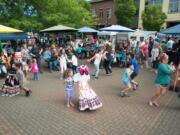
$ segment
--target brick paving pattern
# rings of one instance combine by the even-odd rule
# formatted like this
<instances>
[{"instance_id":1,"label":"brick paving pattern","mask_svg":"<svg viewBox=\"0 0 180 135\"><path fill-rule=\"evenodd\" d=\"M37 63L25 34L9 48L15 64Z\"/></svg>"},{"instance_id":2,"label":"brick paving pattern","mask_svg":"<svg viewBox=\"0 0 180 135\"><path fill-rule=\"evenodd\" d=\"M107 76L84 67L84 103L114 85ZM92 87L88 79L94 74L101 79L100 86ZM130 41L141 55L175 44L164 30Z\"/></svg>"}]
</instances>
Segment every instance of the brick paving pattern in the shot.
<instances>
[{"instance_id":1,"label":"brick paving pattern","mask_svg":"<svg viewBox=\"0 0 180 135\"><path fill-rule=\"evenodd\" d=\"M101 109L94 111L79 112L77 108L78 91L76 87L74 101L76 104L76 108L65 108L65 98L64 85L62 81L58 80L59 76L59 72L49 73L45 73L40 76L40 81L30 83L30 88L34 91L31 97L27 98L23 96L23 91L21 95L14 97L0 97L0 135L180 135L180 101L177 97L177 94L173 92L168 92L160 101L160 108L153 108L148 105L148 100L154 89L153 83L155 75L154 75L148 71L142 70L137 79L140 83L140 89L131 94L131 97L125 98L121 98L119 94L120 91L123 87L121 80L122 69L114 68L112 76L105 76L103 70L101 70L99 81L91 79L92 86L103 102L103 106Z\"/></svg>"}]
</instances>

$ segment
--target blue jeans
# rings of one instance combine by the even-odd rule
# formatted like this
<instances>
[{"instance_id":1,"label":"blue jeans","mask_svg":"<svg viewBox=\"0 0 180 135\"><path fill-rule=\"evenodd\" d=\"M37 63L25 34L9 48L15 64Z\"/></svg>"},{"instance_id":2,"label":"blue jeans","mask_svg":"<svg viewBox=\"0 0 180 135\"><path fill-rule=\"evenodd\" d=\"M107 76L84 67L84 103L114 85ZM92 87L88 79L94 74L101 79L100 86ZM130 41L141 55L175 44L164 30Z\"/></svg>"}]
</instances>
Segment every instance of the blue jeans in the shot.
<instances>
[{"instance_id":1,"label":"blue jeans","mask_svg":"<svg viewBox=\"0 0 180 135\"><path fill-rule=\"evenodd\" d=\"M33 73L33 80L39 80L39 74L40 73L37 72Z\"/></svg>"},{"instance_id":2,"label":"blue jeans","mask_svg":"<svg viewBox=\"0 0 180 135\"><path fill-rule=\"evenodd\" d=\"M72 64L72 68L73 74L79 73L77 71L77 66L73 65Z\"/></svg>"},{"instance_id":3,"label":"blue jeans","mask_svg":"<svg viewBox=\"0 0 180 135\"><path fill-rule=\"evenodd\" d=\"M101 64L94 64L95 69L94 73L95 77L98 77L99 75L99 65Z\"/></svg>"},{"instance_id":4,"label":"blue jeans","mask_svg":"<svg viewBox=\"0 0 180 135\"><path fill-rule=\"evenodd\" d=\"M57 68L57 61L49 61L49 68L51 72L52 70Z\"/></svg>"}]
</instances>

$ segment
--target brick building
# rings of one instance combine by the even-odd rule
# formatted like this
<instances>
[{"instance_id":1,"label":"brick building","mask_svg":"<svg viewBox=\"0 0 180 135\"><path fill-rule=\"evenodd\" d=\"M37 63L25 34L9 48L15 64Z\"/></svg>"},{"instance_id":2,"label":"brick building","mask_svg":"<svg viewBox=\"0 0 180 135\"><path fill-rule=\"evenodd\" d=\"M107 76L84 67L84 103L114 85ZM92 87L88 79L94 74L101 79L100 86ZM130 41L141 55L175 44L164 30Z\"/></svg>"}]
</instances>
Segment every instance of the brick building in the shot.
<instances>
[{"instance_id":1,"label":"brick building","mask_svg":"<svg viewBox=\"0 0 180 135\"><path fill-rule=\"evenodd\" d=\"M98 22L97 28L101 28L107 26L115 24L117 24L116 18L115 15L115 0L91 0L91 10L93 15L97 20L97 24Z\"/></svg>"},{"instance_id":2,"label":"brick building","mask_svg":"<svg viewBox=\"0 0 180 135\"><path fill-rule=\"evenodd\" d=\"M90 1L91 7L91 11L93 16L97 19L97 24L98 22L97 28L101 28L103 27L117 24L117 20L115 14L115 0L92 0ZM134 16L133 20L134 20L132 25L131 28L136 29L138 26L138 11L137 14ZM136 6L138 7L139 5L139 1L135 1Z\"/></svg>"},{"instance_id":3,"label":"brick building","mask_svg":"<svg viewBox=\"0 0 180 135\"><path fill-rule=\"evenodd\" d=\"M142 17L142 12L144 11L146 6L151 5L160 5L162 6L162 10L165 14L166 12L167 18L163 26L163 28L170 27L172 26L180 23L180 0L134 0L137 10L135 15L133 19L133 23L131 27L131 28L135 29L140 28L138 29L143 29L142 24L142 20L141 15ZM115 0L91 0L90 2L91 6L91 10L94 17L96 17L98 25L97 24L97 28L101 28L107 26L115 24L117 24L117 22L115 14Z\"/></svg>"}]
</instances>

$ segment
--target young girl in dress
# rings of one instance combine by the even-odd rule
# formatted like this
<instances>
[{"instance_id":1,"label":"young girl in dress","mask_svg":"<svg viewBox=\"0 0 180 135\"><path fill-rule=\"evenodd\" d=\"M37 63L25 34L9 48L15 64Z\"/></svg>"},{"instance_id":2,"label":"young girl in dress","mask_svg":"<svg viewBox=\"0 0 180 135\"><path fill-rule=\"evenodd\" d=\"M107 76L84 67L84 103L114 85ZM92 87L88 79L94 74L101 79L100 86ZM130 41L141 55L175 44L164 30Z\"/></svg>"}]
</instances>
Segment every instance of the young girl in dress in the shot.
<instances>
[{"instance_id":1,"label":"young girl in dress","mask_svg":"<svg viewBox=\"0 0 180 135\"><path fill-rule=\"evenodd\" d=\"M126 97L124 96L128 97L129 96L128 92L132 89L132 85L130 77L133 72L134 69L132 64L131 63L127 63L127 68L126 68L124 73L123 74L122 78L123 84L127 87L123 89L120 93L121 97Z\"/></svg>"},{"instance_id":2,"label":"young girl in dress","mask_svg":"<svg viewBox=\"0 0 180 135\"><path fill-rule=\"evenodd\" d=\"M11 97L18 95L20 93L19 90L19 82L17 78L16 77L16 71L14 71L10 69L8 72L8 74L2 87L1 92L2 96L6 96L4 95Z\"/></svg>"},{"instance_id":3,"label":"young girl in dress","mask_svg":"<svg viewBox=\"0 0 180 135\"><path fill-rule=\"evenodd\" d=\"M27 59L24 57L22 60L22 69L26 78L27 79L28 79L29 65L27 63Z\"/></svg>"},{"instance_id":4,"label":"young girl in dress","mask_svg":"<svg viewBox=\"0 0 180 135\"><path fill-rule=\"evenodd\" d=\"M33 59L32 61L31 68L33 75L33 80L39 80L39 71L38 66L36 60L37 59Z\"/></svg>"},{"instance_id":5,"label":"young girl in dress","mask_svg":"<svg viewBox=\"0 0 180 135\"><path fill-rule=\"evenodd\" d=\"M77 76L77 80L79 87L79 98L78 103L79 101L79 107L80 111L83 111L87 109L92 110L98 109L98 108L102 107L102 103L99 99L99 98L96 94L92 88L89 84L90 79L89 70L87 66L86 65L82 65L81 67L80 65L79 76L78 78Z\"/></svg>"},{"instance_id":6,"label":"young girl in dress","mask_svg":"<svg viewBox=\"0 0 180 135\"><path fill-rule=\"evenodd\" d=\"M58 62L59 60L60 68L60 73L61 71L60 80L64 79L63 78L63 74L64 72L67 68L67 63L66 59L67 61L67 56L64 49L62 49L61 51L60 49L59 55Z\"/></svg>"},{"instance_id":7,"label":"young girl in dress","mask_svg":"<svg viewBox=\"0 0 180 135\"><path fill-rule=\"evenodd\" d=\"M66 105L69 109L70 106L74 107L74 104L72 102L74 87L74 82L72 77L73 75L72 71L68 69L68 70L65 71L63 75L64 80L66 85L65 89L66 93Z\"/></svg>"}]
</instances>

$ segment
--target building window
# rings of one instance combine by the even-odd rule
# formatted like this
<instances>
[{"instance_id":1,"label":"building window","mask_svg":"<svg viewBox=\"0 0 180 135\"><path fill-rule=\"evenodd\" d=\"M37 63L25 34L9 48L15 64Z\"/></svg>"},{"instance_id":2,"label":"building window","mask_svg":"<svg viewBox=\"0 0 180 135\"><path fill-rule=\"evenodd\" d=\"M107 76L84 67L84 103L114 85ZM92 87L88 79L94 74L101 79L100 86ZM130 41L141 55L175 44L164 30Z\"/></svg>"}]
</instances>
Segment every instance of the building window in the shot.
<instances>
[{"instance_id":1,"label":"building window","mask_svg":"<svg viewBox=\"0 0 180 135\"><path fill-rule=\"evenodd\" d=\"M148 5L161 5L163 2L163 0L146 0L145 4Z\"/></svg>"},{"instance_id":2,"label":"building window","mask_svg":"<svg viewBox=\"0 0 180 135\"><path fill-rule=\"evenodd\" d=\"M180 13L180 0L170 0L169 3L169 8L168 12L171 13Z\"/></svg>"},{"instance_id":3,"label":"building window","mask_svg":"<svg viewBox=\"0 0 180 135\"><path fill-rule=\"evenodd\" d=\"M103 18L103 9L99 9L99 18Z\"/></svg>"},{"instance_id":4,"label":"building window","mask_svg":"<svg viewBox=\"0 0 180 135\"><path fill-rule=\"evenodd\" d=\"M91 9L92 15L94 17L96 17L96 10L95 9Z\"/></svg>"},{"instance_id":5,"label":"building window","mask_svg":"<svg viewBox=\"0 0 180 135\"><path fill-rule=\"evenodd\" d=\"M107 8L107 12L106 10L107 14L107 19L111 19L112 17L112 9L111 8Z\"/></svg>"}]
</instances>

